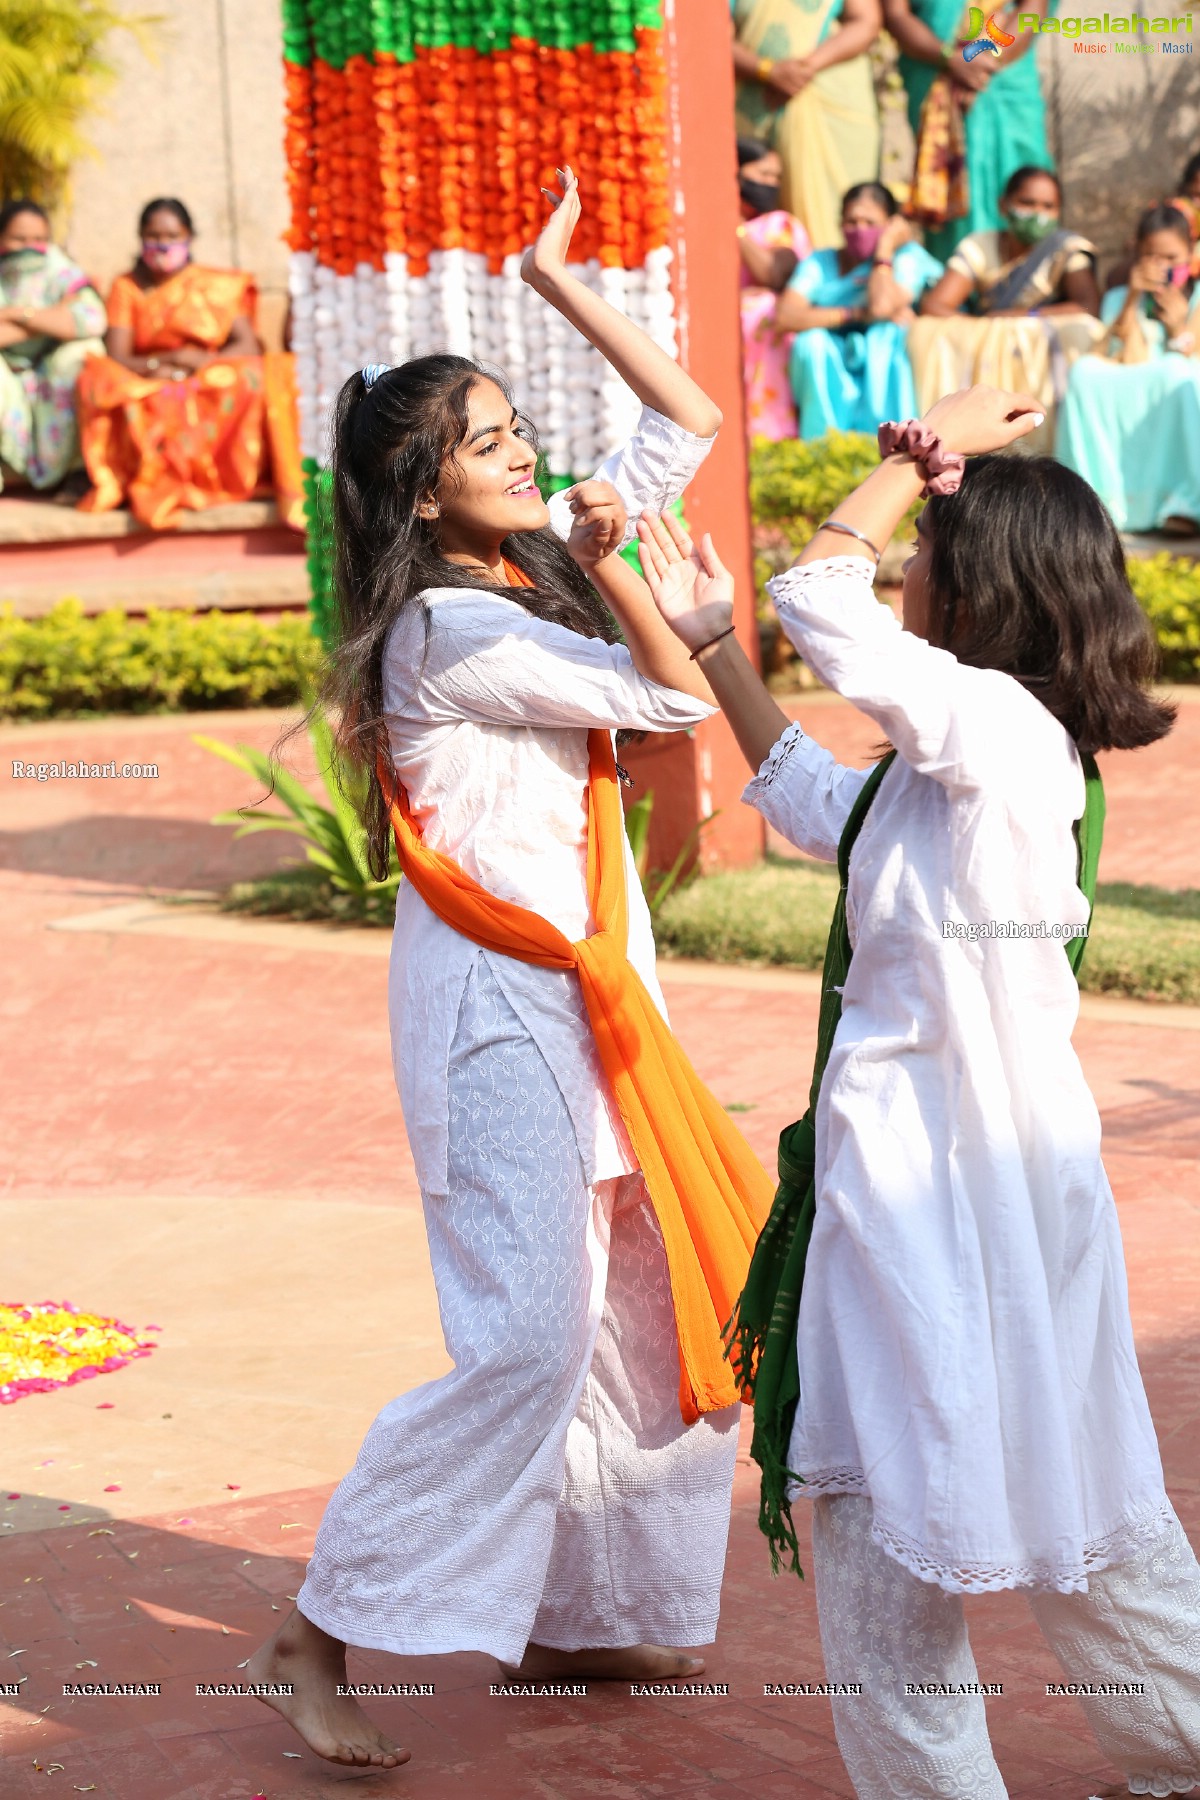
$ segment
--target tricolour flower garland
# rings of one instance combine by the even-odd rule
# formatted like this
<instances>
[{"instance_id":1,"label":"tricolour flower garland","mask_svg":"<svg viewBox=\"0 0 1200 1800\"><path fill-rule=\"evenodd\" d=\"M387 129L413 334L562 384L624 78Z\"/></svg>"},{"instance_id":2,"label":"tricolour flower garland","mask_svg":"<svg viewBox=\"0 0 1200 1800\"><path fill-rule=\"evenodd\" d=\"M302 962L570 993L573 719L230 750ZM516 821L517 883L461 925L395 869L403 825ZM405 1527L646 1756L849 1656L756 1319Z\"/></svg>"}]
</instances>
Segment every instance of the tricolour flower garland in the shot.
<instances>
[{"instance_id":1,"label":"tricolour flower garland","mask_svg":"<svg viewBox=\"0 0 1200 1800\"><path fill-rule=\"evenodd\" d=\"M395 363L439 349L475 356L504 367L538 425L553 485L590 472L631 430L638 404L593 349L520 281L519 261L547 215L539 186L553 187L555 168L569 162L579 176L585 210L572 247L577 273L675 353L675 317L670 285L666 88L660 0L283 0L287 179L290 203L292 343L296 355L301 448L314 518L329 458L328 421L338 389L349 374L370 361ZM309 533L315 626L325 638L329 619L328 534Z\"/></svg>"}]
</instances>

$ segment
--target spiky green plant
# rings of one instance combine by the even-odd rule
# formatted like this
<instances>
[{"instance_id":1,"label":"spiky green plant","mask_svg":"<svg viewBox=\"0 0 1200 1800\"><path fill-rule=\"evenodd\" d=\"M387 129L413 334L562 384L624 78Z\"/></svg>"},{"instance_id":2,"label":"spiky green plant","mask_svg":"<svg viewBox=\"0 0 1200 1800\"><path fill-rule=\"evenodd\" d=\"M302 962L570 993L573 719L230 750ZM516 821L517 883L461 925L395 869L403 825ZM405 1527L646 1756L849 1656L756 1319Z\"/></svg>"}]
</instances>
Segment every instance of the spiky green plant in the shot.
<instances>
[{"instance_id":1,"label":"spiky green plant","mask_svg":"<svg viewBox=\"0 0 1200 1800\"><path fill-rule=\"evenodd\" d=\"M71 167L92 150L81 125L116 72L104 49L113 30L131 29L146 47L146 28L158 20L153 15L131 15L101 0L0 0L0 198L29 197L52 209L64 201Z\"/></svg>"},{"instance_id":2,"label":"spiky green plant","mask_svg":"<svg viewBox=\"0 0 1200 1800\"><path fill-rule=\"evenodd\" d=\"M309 721L309 733L331 806L319 803L300 782L261 751L244 744L235 746L195 733L192 740L260 780L268 790L273 789L289 810L258 813L248 819L242 811L225 811L213 817L212 824L236 824L235 838L262 831L285 831L301 837L308 861L323 870L335 889L362 897L394 894L400 878L394 845L391 851L391 873L382 883L372 879L367 858L367 836L360 819L367 773L350 765L338 752L329 723L319 709Z\"/></svg>"}]
</instances>

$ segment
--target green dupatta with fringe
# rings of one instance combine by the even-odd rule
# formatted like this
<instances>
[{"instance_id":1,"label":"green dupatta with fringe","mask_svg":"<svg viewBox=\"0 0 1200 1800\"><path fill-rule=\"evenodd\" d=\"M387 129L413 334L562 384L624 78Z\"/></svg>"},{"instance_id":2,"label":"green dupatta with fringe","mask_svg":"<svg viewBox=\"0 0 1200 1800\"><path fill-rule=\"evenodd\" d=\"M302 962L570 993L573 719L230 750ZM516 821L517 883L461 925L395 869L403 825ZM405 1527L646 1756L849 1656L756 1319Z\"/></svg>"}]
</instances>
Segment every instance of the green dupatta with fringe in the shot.
<instances>
[{"instance_id":1,"label":"green dupatta with fringe","mask_svg":"<svg viewBox=\"0 0 1200 1800\"><path fill-rule=\"evenodd\" d=\"M850 854L879 785L897 755L894 749L875 766L856 798L840 838L837 859L839 887L824 959L815 1061L807 1112L781 1133L778 1152L779 1185L771 1212L757 1242L744 1288L724 1334L727 1354L753 1404L754 1420L751 1454L762 1470L759 1525L770 1544L773 1573L784 1563L803 1577L787 1487L801 1478L787 1467L787 1455L800 1391L797 1348L798 1321L806 1258L815 1214L815 1118L820 1088L841 1016L842 992L853 956L845 914ZM1085 809L1074 829L1079 855L1079 885L1088 901L1091 920L1105 813L1103 786L1093 757L1081 757L1085 778ZM1087 939L1080 936L1063 944L1073 971L1077 973Z\"/></svg>"}]
</instances>

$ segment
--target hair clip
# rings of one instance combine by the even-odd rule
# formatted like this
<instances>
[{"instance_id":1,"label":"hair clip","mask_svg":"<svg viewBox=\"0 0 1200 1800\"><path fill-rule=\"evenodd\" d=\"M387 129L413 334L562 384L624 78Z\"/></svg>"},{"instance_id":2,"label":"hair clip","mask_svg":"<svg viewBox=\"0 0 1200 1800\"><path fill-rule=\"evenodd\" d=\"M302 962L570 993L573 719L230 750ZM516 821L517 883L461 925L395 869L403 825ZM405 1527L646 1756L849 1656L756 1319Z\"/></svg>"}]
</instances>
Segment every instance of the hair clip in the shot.
<instances>
[{"instance_id":1,"label":"hair clip","mask_svg":"<svg viewBox=\"0 0 1200 1800\"><path fill-rule=\"evenodd\" d=\"M362 368L361 373L365 389L369 391L382 375L390 370L393 365L377 364L370 364Z\"/></svg>"}]
</instances>

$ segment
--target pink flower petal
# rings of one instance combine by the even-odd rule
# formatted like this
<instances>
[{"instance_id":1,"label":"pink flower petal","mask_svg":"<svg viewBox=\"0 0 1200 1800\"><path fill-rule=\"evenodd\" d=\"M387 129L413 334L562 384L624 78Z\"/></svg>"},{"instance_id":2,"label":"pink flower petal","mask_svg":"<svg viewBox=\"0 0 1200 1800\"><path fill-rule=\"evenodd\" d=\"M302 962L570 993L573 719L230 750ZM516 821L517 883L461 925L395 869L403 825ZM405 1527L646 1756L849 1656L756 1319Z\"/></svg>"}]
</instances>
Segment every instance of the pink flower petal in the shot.
<instances>
[{"instance_id":1,"label":"pink flower petal","mask_svg":"<svg viewBox=\"0 0 1200 1800\"><path fill-rule=\"evenodd\" d=\"M107 1493L116 1493L122 1491L120 1486L116 1484L111 1484L106 1486L103 1491Z\"/></svg>"},{"instance_id":2,"label":"pink flower petal","mask_svg":"<svg viewBox=\"0 0 1200 1800\"><path fill-rule=\"evenodd\" d=\"M189 1526L194 1524L194 1520L189 1517L185 1517L177 1519L177 1524L185 1526Z\"/></svg>"},{"instance_id":3,"label":"pink flower petal","mask_svg":"<svg viewBox=\"0 0 1200 1800\"><path fill-rule=\"evenodd\" d=\"M241 1484L227 1483L225 1485L227 1490L232 1491L240 1491Z\"/></svg>"},{"instance_id":4,"label":"pink flower petal","mask_svg":"<svg viewBox=\"0 0 1200 1800\"><path fill-rule=\"evenodd\" d=\"M18 1500L22 1497L20 1493L9 1493L6 1497L10 1500Z\"/></svg>"},{"instance_id":5,"label":"pink flower petal","mask_svg":"<svg viewBox=\"0 0 1200 1800\"><path fill-rule=\"evenodd\" d=\"M71 1505L63 1503L57 1509L64 1512L71 1510Z\"/></svg>"},{"instance_id":6,"label":"pink flower petal","mask_svg":"<svg viewBox=\"0 0 1200 1800\"><path fill-rule=\"evenodd\" d=\"M99 1410L104 1410L113 1409L115 1403L109 1402L105 1402L101 1403L98 1403L96 1409Z\"/></svg>"}]
</instances>

